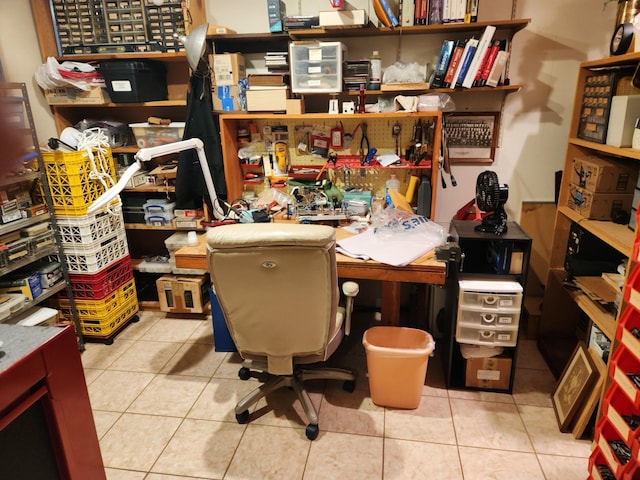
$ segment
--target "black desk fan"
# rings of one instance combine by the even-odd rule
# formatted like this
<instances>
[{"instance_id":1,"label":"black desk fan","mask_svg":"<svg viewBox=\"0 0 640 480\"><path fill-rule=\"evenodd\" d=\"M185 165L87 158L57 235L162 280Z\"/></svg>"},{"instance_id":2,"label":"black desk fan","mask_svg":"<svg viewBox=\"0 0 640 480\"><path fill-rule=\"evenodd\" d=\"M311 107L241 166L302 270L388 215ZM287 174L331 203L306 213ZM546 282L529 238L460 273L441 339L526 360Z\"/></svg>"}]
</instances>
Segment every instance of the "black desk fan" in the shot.
<instances>
[{"instance_id":1,"label":"black desk fan","mask_svg":"<svg viewBox=\"0 0 640 480\"><path fill-rule=\"evenodd\" d=\"M507 232L507 215L504 209L504 205L508 198L508 185L499 183L497 175L495 172L487 170L479 174L476 183L476 201L478 208L482 211L490 214L484 217L479 225L475 226L476 231L491 233L497 235L501 235Z\"/></svg>"}]
</instances>

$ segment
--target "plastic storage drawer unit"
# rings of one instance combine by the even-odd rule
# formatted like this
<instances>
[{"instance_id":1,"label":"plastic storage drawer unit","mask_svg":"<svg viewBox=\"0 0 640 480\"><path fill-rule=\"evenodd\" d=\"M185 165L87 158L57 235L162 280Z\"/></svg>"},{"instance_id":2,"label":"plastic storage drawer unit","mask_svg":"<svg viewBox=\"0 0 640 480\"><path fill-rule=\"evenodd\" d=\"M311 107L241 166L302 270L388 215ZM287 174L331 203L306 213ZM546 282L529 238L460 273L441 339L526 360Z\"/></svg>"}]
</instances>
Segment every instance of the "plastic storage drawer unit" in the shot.
<instances>
[{"instance_id":1,"label":"plastic storage drawer unit","mask_svg":"<svg viewBox=\"0 0 640 480\"><path fill-rule=\"evenodd\" d=\"M465 308L459 308L457 320L459 324L463 324L469 326L496 326L508 328L511 327L516 327L519 325L520 309L514 310L502 311L494 309L477 308L467 307Z\"/></svg>"},{"instance_id":2,"label":"plastic storage drawer unit","mask_svg":"<svg viewBox=\"0 0 640 480\"><path fill-rule=\"evenodd\" d=\"M523 289L519 283L514 281L500 281L466 280L459 280L459 304L461 308L474 307L479 307L487 309L498 309L519 310L521 307Z\"/></svg>"},{"instance_id":3,"label":"plastic storage drawer unit","mask_svg":"<svg viewBox=\"0 0 640 480\"><path fill-rule=\"evenodd\" d=\"M486 327L474 326L469 326L458 323L456 330L456 340L460 343L464 343L491 346L498 346L511 347L516 346L518 334L518 328L501 327L491 326Z\"/></svg>"},{"instance_id":4,"label":"plastic storage drawer unit","mask_svg":"<svg viewBox=\"0 0 640 480\"><path fill-rule=\"evenodd\" d=\"M346 50L345 45L340 42L291 42L290 47L291 71L291 84L293 93L326 93L339 92L343 91L342 78L342 68Z\"/></svg>"}]
</instances>

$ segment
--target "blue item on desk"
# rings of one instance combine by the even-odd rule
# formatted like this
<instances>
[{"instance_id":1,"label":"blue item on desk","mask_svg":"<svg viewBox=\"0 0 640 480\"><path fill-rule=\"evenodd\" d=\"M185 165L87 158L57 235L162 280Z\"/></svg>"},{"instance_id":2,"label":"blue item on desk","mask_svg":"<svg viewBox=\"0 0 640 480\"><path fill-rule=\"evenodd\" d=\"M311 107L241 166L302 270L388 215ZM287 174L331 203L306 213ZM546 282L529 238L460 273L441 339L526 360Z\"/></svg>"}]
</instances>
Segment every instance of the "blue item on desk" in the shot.
<instances>
[{"instance_id":1,"label":"blue item on desk","mask_svg":"<svg viewBox=\"0 0 640 480\"><path fill-rule=\"evenodd\" d=\"M214 338L214 348L216 352L237 352L235 344L230 334L221 308L213 289L209 289L212 318Z\"/></svg>"}]
</instances>

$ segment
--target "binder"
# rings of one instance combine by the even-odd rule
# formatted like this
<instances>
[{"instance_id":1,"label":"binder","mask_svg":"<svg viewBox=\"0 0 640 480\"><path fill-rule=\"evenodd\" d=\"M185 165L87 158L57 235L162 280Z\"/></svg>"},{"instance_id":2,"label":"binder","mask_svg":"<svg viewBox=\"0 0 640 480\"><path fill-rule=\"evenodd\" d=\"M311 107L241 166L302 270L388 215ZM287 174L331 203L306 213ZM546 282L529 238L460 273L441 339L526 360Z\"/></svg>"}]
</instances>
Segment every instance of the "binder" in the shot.
<instances>
[{"instance_id":1,"label":"binder","mask_svg":"<svg viewBox=\"0 0 640 480\"><path fill-rule=\"evenodd\" d=\"M478 70L486 52L490 45L496 30L496 26L487 25L478 43L477 49L468 69L468 70L461 83L463 88L471 88L475 79Z\"/></svg>"},{"instance_id":2,"label":"binder","mask_svg":"<svg viewBox=\"0 0 640 480\"><path fill-rule=\"evenodd\" d=\"M434 77L432 81L431 88L442 88L444 85L444 80L451 57L453 50L455 41L451 40L444 40L441 49L436 66L434 74Z\"/></svg>"}]
</instances>

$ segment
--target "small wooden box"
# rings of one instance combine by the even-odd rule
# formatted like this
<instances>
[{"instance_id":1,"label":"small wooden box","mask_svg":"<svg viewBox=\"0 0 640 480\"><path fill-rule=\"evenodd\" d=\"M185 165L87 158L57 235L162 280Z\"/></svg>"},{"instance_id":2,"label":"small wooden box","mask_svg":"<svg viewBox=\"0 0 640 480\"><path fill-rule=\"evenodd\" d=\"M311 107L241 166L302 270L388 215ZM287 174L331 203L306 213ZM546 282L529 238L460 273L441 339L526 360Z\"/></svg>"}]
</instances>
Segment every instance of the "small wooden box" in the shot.
<instances>
[{"instance_id":1,"label":"small wooden box","mask_svg":"<svg viewBox=\"0 0 640 480\"><path fill-rule=\"evenodd\" d=\"M173 313L203 313L206 304L208 300L208 289L210 285L209 275L189 276L178 275L174 276L162 276L156 281L161 311Z\"/></svg>"}]
</instances>

